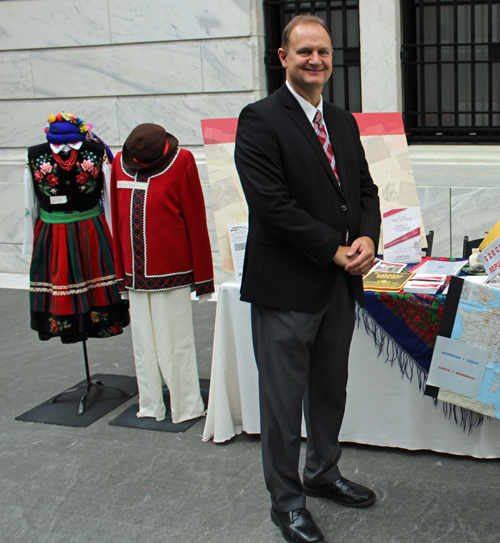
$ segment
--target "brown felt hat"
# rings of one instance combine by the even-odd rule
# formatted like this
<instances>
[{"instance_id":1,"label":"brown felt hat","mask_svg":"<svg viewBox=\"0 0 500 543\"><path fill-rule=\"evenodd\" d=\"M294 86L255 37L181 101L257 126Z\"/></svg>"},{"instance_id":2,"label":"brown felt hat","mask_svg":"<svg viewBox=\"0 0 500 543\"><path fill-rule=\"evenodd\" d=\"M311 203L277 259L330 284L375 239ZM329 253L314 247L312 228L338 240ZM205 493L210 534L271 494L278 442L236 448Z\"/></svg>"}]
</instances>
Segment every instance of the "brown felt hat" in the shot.
<instances>
[{"instance_id":1,"label":"brown felt hat","mask_svg":"<svg viewBox=\"0 0 500 543\"><path fill-rule=\"evenodd\" d=\"M144 123L135 127L125 141L122 154L123 163L126 168L137 170L152 169L156 168L168 161L177 151L178 141L174 136L166 132L164 128L158 125L150 123Z\"/></svg>"}]
</instances>

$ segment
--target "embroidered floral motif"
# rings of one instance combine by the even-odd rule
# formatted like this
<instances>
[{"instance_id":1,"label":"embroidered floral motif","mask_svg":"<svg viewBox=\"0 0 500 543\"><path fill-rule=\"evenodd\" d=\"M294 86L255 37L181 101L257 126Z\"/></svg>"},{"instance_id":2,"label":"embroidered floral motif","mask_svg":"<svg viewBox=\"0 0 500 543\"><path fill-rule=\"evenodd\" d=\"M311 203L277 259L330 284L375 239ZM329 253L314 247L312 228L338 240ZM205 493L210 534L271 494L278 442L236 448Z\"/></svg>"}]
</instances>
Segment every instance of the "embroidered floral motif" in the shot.
<instances>
[{"instance_id":1,"label":"embroidered floral motif","mask_svg":"<svg viewBox=\"0 0 500 543\"><path fill-rule=\"evenodd\" d=\"M47 176L47 181L50 186L55 187L57 184L58 186L58 178L53 175L53 174L49 174L51 175Z\"/></svg>"},{"instance_id":2,"label":"embroidered floral motif","mask_svg":"<svg viewBox=\"0 0 500 543\"><path fill-rule=\"evenodd\" d=\"M59 186L59 165L54 160L52 155L45 154L30 161L31 167L35 181L35 188L41 193L46 196L52 196L57 194ZM76 181L79 185L82 193L91 194L95 189L98 177L102 168L103 156L99 157L92 151L84 150L80 152L83 158L80 162L76 162Z\"/></svg>"},{"instance_id":3,"label":"embroidered floral motif","mask_svg":"<svg viewBox=\"0 0 500 543\"><path fill-rule=\"evenodd\" d=\"M48 320L50 327L51 332L54 333L61 332L61 331L72 327L71 323L67 320L60 319L56 319L52 317L51 316Z\"/></svg>"},{"instance_id":4,"label":"embroidered floral motif","mask_svg":"<svg viewBox=\"0 0 500 543\"><path fill-rule=\"evenodd\" d=\"M114 324L110 326L110 331L114 334L120 334L122 331L122 326L118 323L114 323Z\"/></svg>"},{"instance_id":5,"label":"embroidered floral motif","mask_svg":"<svg viewBox=\"0 0 500 543\"><path fill-rule=\"evenodd\" d=\"M31 161L31 165L36 183L36 189L46 196L57 195L57 186L59 185L58 176L58 167L57 163L52 163L52 156L45 154Z\"/></svg>"},{"instance_id":6,"label":"embroidered floral motif","mask_svg":"<svg viewBox=\"0 0 500 543\"><path fill-rule=\"evenodd\" d=\"M45 162L40 165L40 169L43 174L50 173L52 169L52 167L50 163L49 162Z\"/></svg>"},{"instance_id":7,"label":"embroidered floral motif","mask_svg":"<svg viewBox=\"0 0 500 543\"><path fill-rule=\"evenodd\" d=\"M92 311L91 314L91 319L92 323L96 324L104 320L107 320L109 317L108 313L104 313L100 311Z\"/></svg>"},{"instance_id":8,"label":"embroidered floral motif","mask_svg":"<svg viewBox=\"0 0 500 543\"><path fill-rule=\"evenodd\" d=\"M102 160L104 158L96 156L92 151L82 151L84 159L80 162L76 162L76 169L78 173L76 180L80 185L80 190L84 193L91 193L94 191L96 184L96 180L101 170Z\"/></svg>"},{"instance_id":9,"label":"embroidered floral motif","mask_svg":"<svg viewBox=\"0 0 500 543\"><path fill-rule=\"evenodd\" d=\"M116 335L121 334L123 330L121 325L119 323L115 323L110 326L103 327L99 330L98 335L100 337L110 337Z\"/></svg>"},{"instance_id":10,"label":"embroidered floral motif","mask_svg":"<svg viewBox=\"0 0 500 543\"><path fill-rule=\"evenodd\" d=\"M80 172L76 179L79 184L85 184L88 178L88 174L84 172Z\"/></svg>"},{"instance_id":11,"label":"embroidered floral motif","mask_svg":"<svg viewBox=\"0 0 500 543\"><path fill-rule=\"evenodd\" d=\"M91 160L87 159L85 159L82 163L81 165L83 170L86 171L91 171L93 168L93 163Z\"/></svg>"}]
</instances>

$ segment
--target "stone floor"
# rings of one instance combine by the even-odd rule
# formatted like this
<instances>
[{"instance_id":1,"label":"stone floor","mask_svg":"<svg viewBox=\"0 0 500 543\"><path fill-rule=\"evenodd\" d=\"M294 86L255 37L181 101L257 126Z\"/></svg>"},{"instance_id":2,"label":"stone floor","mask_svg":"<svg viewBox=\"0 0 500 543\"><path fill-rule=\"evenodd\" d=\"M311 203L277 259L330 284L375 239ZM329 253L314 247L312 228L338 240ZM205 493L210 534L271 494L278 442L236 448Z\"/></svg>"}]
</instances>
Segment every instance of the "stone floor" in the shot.
<instances>
[{"instance_id":1,"label":"stone floor","mask_svg":"<svg viewBox=\"0 0 500 543\"><path fill-rule=\"evenodd\" d=\"M85 429L15 421L15 417L85 377L80 347L63 345L57 339L41 343L29 328L28 293L22 288L0 288L1 319L0 386L0 542L5 543L279 543L284 540L269 519L269 502L261 470L259 436L241 435L222 445L201 442L203 419L181 435L111 426L107 423L136 401L136 397ZM496 543L500 532L500 461L456 457L423 451L418 452L345 444L340 468L345 476L373 487L379 496L375 506L365 510L345 509L323 499L309 499L308 505L329 543ZM90 372L134 375L130 328L121 337L89 341ZM193 304L200 377L209 378L212 340L216 303Z\"/></svg>"}]
</instances>

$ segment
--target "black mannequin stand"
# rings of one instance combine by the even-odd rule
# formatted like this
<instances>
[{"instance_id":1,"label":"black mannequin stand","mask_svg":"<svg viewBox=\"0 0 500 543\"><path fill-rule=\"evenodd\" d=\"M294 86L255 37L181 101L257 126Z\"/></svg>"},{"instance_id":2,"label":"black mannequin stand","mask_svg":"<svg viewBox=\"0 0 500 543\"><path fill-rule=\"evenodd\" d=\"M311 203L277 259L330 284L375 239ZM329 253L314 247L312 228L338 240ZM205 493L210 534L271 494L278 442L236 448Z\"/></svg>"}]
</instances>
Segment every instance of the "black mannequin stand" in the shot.
<instances>
[{"instance_id":1,"label":"black mannequin stand","mask_svg":"<svg viewBox=\"0 0 500 543\"><path fill-rule=\"evenodd\" d=\"M120 388L115 386L106 385L101 381L92 381L90 377L88 358L86 344L86 340L82 341L84 356L86 375L86 380L85 384L75 388L70 389L60 393L46 403L54 403L63 395L83 389L84 392L79 404L78 415L83 415L85 410L85 403L92 387L95 387L101 389L113 389L117 390L126 396L134 397L134 394L127 392Z\"/></svg>"}]
</instances>

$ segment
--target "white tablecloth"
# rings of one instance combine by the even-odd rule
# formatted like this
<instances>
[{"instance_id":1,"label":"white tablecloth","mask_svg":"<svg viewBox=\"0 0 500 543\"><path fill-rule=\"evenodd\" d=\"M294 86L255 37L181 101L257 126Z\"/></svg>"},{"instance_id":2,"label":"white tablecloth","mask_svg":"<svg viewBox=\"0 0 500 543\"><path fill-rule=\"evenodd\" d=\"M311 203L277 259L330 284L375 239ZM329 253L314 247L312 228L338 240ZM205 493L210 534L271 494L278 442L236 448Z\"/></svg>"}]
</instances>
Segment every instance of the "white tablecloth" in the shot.
<instances>
[{"instance_id":1,"label":"white tablecloth","mask_svg":"<svg viewBox=\"0 0 500 543\"><path fill-rule=\"evenodd\" d=\"M402 375L397 364L384 363L383 354L380 358L373 340L360 323L360 329L356 328L353 337L349 362L349 377L346 412L340 436L341 441L411 449L428 449L433 451L485 458L500 457L500 419L485 419L483 425L472 430L470 434L444 415L441 402L435 407L432 398L423 395L418 386L416 375L412 381ZM250 305L239 300L239 282L231 281L222 285L219 292L215 329L209 403L203 437L203 441L223 442L242 432L260 434L257 376L257 372L251 339Z\"/></svg>"}]
</instances>

